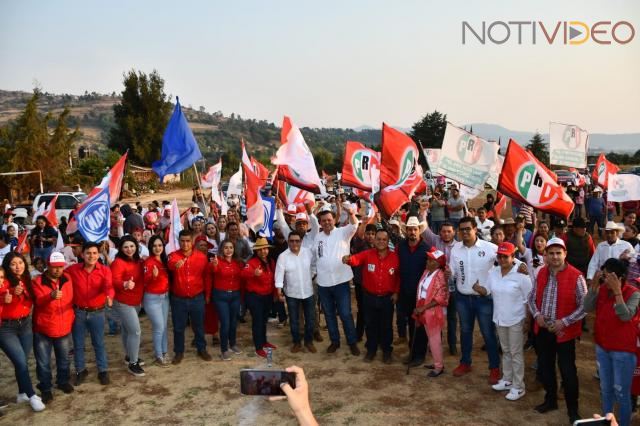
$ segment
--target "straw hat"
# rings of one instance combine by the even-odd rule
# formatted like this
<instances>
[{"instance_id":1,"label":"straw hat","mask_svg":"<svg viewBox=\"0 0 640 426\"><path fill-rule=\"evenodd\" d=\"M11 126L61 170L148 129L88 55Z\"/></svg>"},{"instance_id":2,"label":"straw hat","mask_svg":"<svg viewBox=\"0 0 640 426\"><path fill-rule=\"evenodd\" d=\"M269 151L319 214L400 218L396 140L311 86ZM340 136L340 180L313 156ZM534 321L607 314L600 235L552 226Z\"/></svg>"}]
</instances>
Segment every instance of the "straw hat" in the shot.
<instances>
[{"instance_id":1,"label":"straw hat","mask_svg":"<svg viewBox=\"0 0 640 426\"><path fill-rule=\"evenodd\" d=\"M253 247L253 249L254 251L259 249L266 248L270 248L273 246L269 244L267 239L263 237L261 237L257 239Z\"/></svg>"}]
</instances>

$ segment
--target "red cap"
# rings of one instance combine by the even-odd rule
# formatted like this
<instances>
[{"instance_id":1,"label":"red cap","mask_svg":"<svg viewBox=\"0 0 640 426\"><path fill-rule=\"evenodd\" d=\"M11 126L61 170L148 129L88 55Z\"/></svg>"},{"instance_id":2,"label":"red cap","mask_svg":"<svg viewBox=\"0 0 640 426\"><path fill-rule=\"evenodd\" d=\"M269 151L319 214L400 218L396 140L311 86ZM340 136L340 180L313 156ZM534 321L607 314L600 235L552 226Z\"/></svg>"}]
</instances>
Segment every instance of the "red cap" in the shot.
<instances>
[{"instance_id":1,"label":"red cap","mask_svg":"<svg viewBox=\"0 0 640 426\"><path fill-rule=\"evenodd\" d=\"M497 254L510 256L514 254L516 250L516 248L512 243L508 242L504 242L500 243L497 250Z\"/></svg>"},{"instance_id":2,"label":"red cap","mask_svg":"<svg viewBox=\"0 0 640 426\"><path fill-rule=\"evenodd\" d=\"M434 260L438 262L440 266L444 268L446 265L447 260L446 259L446 254L443 252L434 247L432 247L430 251L427 252L427 257Z\"/></svg>"},{"instance_id":3,"label":"red cap","mask_svg":"<svg viewBox=\"0 0 640 426\"><path fill-rule=\"evenodd\" d=\"M207 242L208 248L209 249L213 249L214 247L214 245L208 241L207 237L203 235L199 235L199 236L195 238L195 244L196 244L201 241L203 241Z\"/></svg>"}]
</instances>

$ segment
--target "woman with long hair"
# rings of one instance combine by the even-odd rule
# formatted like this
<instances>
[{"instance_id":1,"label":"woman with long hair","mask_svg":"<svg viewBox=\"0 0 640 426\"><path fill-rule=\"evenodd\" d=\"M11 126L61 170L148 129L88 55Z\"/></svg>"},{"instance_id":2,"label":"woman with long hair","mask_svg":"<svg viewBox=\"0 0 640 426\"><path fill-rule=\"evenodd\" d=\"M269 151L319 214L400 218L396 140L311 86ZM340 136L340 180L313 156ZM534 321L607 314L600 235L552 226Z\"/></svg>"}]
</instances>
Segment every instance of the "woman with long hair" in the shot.
<instances>
[{"instance_id":1,"label":"woman with long hair","mask_svg":"<svg viewBox=\"0 0 640 426\"><path fill-rule=\"evenodd\" d=\"M30 275L28 271L26 259L23 255L15 252L11 252L4 257L0 274L0 304L1 302L0 348L14 365L15 374L18 385L17 403L29 402L34 411L44 411L45 406L40 397L35 393L29 373L28 358L33 346L32 319L33 296Z\"/></svg>"},{"instance_id":2,"label":"woman with long hair","mask_svg":"<svg viewBox=\"0 0 640 426\"><path fill-rule=\"evenodd\" d=\"M137 240L130 235L126 235L120 239L118 246L118 252L114 261L111 265L113 287L115 291L115 297L113 303L113 307L121 319L122 331L122 340L126 356L125 361L131 374L138 377L145 375L139 355L141 330L138 315L144 292L144 280L143 263L140 258Z\"/></svg>"},{"instance_id":3,"label":"woman with long hair","mask_svg":"<svg viewBox=\"0 0 640 426\"><path fill-rule=\"evenodd\" d=\"M208 251L209 254L217 254L220 242L220 235L217 227L214 222L208 222L205 226L205 234L208 242L214 246L210 249Z\"/></svg>"},{"instance_id":4,"label":"woman with long hair","mask_svg":"<svg viewBox=\"0 0 640 426\"><path fill-rule=\"evenodd\" d=\"M240 307L241 273L244 265L239 261L234 259L234 243L229 240L225 240L221 243L220 250L220 254L212 259L211 264L213 272L213 285L212 296L220 322L220 338L221 358L226 361L231 360L231 352L238 354L242 353L236 343L236 333L238 314Z\"/></svg>"},{"instance_id":5,"label":"woman with long hair","mask_svg":"<svg viewBox=\"0 0 640 426\"><path fill-rule=\"evenodd\" d=\"M164 242L160 236L155 235L150 238L148 245L150 252L150 256L143 262L144 278L144 289L143 304L145 311L149 318L152 326L152 336L155 359L154 364L162 367L166 367L170 366L170 362L167 357L168 349L168 342L167 327L169 307L169 278L167 266L167 258Z\"/></svg>"}]
</instances>

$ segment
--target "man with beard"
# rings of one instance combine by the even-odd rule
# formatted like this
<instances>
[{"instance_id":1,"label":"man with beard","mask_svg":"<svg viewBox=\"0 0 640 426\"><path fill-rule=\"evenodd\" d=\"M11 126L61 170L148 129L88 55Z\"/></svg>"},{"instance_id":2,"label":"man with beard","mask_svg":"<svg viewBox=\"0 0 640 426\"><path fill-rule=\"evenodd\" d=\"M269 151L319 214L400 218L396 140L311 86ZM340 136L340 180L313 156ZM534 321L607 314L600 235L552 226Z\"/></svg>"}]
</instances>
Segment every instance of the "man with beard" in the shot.
<instances>
[{"instance_id":1,"label":"man with beard","mask_svg":"<svg viewBox=\"0 0 640 426\"><path fill-rule=\"evenodd\" d=\"M400 261L400 288L398 310L398 324L409 324L409 347L414 349L402 362L413 367L423 364L426 354L426 333L424 327L415 328L415 322L411 316L415 308L417 287L420 279L426 267L426 253L430 250L431 246L425 242L421 235L428 227L426 222L420 222L416 216L410 216L405 227L406 239L402 240L397 247L397 251ZM405 333L404 326L402 332Z\"/></svg>"}]
</instances>

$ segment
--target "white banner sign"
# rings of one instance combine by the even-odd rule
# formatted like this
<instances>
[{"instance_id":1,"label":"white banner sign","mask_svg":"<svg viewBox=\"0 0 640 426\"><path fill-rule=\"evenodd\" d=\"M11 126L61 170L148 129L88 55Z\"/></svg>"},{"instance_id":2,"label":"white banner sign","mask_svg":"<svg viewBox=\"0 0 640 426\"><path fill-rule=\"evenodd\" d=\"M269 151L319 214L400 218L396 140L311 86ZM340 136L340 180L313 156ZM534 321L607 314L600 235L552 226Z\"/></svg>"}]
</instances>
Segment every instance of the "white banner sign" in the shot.
<instances>
[{"instance_id":1,"label":"white banner sign","mask_svg":"<svg viewBox=\"0 0 640 426\"><path fill-rule=\"evenodd\" d=\"M550 138L550 164L559 165L578 168L584 168L587 166L588 132L575 125L570 125L552 122L550 125L549 140Z\"/></svg>"},{"instance_id":2,"label":"white banner sign","mask_svg":"<svg viewBox=\"0 0 640 426\"><path fill-rule=\"evenodd\" d=\"M440 159L441 153L441 149L427 148L422 150L424 154L430 170L433 176L437 169Z\"/></svg>"},{"instance_id":3,"label":"white banner sign","mask_svg":"<svg viewBox=\"0 0 640 426\"><path fill-rule=\"evenodd\" d=\"M495 161L494 166L491 170L488 179L486 183L494 189L497 189L499 177L501 172L504 161L504 156L498 154Z\"/></svg>"},{"instance_id":4,"label":"white banner sign","mask_svg":"<svg viewBox=\"0 0 640 426\"><path fill-rule=\"evenodd\" d=\"M640 176L633 174L609 174L608 185L608 201L615 202L635 201L640 199Z\"/></svg>"},{"instance_id":5,"label":"white banner sign","mask_svg":"<svg viewBox=\"0 0 640 426\"><path fill-rule=\"evenodd\" d=\"M451 124L447 123L440 159L437 169L437 173L476 189L483 189L493 167L494 169L499 147L497 143L489 142Z\"/></svg>"}]
</instances>

